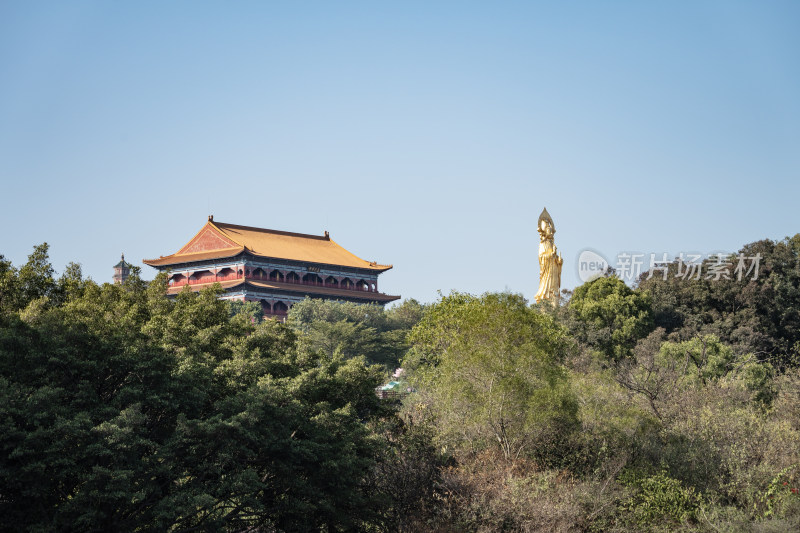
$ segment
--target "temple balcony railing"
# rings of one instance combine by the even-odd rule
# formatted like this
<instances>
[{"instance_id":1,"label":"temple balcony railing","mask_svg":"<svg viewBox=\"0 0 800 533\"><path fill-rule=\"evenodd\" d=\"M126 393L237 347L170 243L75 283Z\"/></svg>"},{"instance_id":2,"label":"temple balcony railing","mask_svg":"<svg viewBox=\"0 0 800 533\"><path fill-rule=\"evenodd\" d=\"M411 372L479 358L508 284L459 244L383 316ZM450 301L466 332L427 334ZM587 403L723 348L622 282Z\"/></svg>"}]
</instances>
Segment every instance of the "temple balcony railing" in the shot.
<instances>
[{"instance_id":1,"label":"temple balcony railing","mask_svg":"<svg viewBox=\"0 0 800 533\"><path fill-rule=\"evenodd\" d=\"M304 281L300 279L284 279L280 280L273 277L247 275L246 279L262 281L269 281L281 283L288 283L298 285L338 289L351 290L357 292L377 292L377 289L363 288L359 288L354 285L341 286L338 284L331 284L323 282L309 281Z\"/></svg>"},{"instance_id":2,"label":"temple balcony railing","mask_svg":"<svg viewBox=\"0 0 800 533\"><path fill-rule=\"evenodd\" d=\"M215 277L206 277L194 279L190 278L188 280L184 279L176 282L172 280L169 281L169 287L178 287L186 285L191 285L206 284L218 282L232 281L236 280L243 279L242 275L232 275Z\"/></svg>"},{"instance_id":3,"label":"temple balcony railing","mask_svg":"<svg viewBox=\"0 0 800 533\"><path fill-rule=\"evenodd\" d=\"M172 287L177 287L185 285L191 285L204 284L242 279L242 275L231 274L233 275L214 277L210 276L199 278L188 278L188 280L184 279L177 282L170 281L169 286Z\"/></svg>"},{"instance_id":4,"label":"temple balcony railing","mask_svg":"<svg viewBox=\"0 0 800 533\"><path fill-rule=\"evenodd\" d=\"M330 288L346 290L356 292L378 292L376 288L363 287L359 288L355 284L342 286L338 284L331 284L323 282L311 281L305 281L298 279L286 279L280 280L266 276L259 276L236 274L229 274L231 275L213 277L209 276L195 279L189 278L176 282L170 281L169 287L179 287L185 285L194 285L239 280L243 279L259 281L268 281L314 287Z\"/></svg>"}]
</instances>

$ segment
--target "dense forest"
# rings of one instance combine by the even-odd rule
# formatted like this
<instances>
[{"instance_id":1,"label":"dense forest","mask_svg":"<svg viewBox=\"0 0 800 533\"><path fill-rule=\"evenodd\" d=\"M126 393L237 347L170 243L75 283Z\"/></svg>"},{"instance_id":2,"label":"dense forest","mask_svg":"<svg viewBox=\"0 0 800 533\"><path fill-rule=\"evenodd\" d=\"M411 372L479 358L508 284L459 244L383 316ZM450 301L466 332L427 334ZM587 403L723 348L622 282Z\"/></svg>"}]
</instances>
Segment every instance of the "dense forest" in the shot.
<instances>
[{"instance_id":1,"label":"dense forest","mask_svg":"<svg viewBox=\"0 0 800 533\"><path fill-rule=\"evenodd\" d=\"M79 265L71 263L59 277L49 262L47 244L36 246L25 265L15 266L0 256L0 531L406 531L637 531L780 532L800 530L800 234L780 241L764 240L743 246L741 254L761 257L758 275L714 277L643 274L633 289L611 273L564 293L560 306L536 305L513 293L449 294L428 305L409 300L389 309L308 299L293 306L286 323L262 319L259 305L220 301L220 287L167 298L165 274L144 283L136 267L124 285L98 284L83 277ZM376 388L394 378L400 382L398 397L379 399ZM669 275L682 268L678 262L669 265Z\"/></svg>"}]
</instances>

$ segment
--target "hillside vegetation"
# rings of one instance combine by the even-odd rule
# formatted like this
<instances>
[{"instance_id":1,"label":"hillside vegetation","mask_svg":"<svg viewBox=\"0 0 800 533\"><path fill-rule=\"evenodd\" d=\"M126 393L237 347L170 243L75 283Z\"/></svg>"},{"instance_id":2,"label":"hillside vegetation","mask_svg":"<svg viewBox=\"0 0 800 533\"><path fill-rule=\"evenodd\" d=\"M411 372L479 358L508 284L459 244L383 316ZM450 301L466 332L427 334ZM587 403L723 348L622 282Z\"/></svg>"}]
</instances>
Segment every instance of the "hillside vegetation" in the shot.
<instances>
[{"instance_id":1,"label":"hillside vegetation","mask_svg":"<svg viewBox=\"0 0 800 533\"><path fill-rule=\"evenodd\" d=\"M309 300L294 305L285 324L261 319L259 305L219 301L220 287L167 299L165 275L143 283L136 268L124 285L95 284L73 263L58 277L49 263L46 244L35 247L26 264L16 267L0 256L0 531L441 531L621 531L775 532L800 530L800 235L780 241L761 241L743 246L742 254L762 257L757 278L696 279L644 274L633 289L611 274L565 293L561 306L532 305L518 294L448 294L429 305L410 300L391 308ZM400 399L379 400L374 389L388 380L397 367L403 367Z\"/></svg>"}]
</instances>

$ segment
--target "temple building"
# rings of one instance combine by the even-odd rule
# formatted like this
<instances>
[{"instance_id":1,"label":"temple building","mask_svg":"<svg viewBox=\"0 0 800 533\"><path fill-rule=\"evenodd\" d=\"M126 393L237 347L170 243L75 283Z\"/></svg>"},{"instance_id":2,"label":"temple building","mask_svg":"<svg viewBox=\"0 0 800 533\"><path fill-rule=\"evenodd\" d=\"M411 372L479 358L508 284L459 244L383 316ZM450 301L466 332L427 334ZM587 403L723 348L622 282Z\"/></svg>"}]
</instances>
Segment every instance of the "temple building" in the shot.
<instances>
[{"instance_id":1,"label":"temple building","mask_svg":"<svg viewBox=\"0 0 800 533\"><path fill-rule=\"evenodd\" d=\"M226 292L222 298L260 302L266 317L284 318L293 304L308 297L384 305L401 297L378 292L378 275L393 267L360 259L333 241L326 230L323 236L309 235L216 222L209 216L208 221L190 241L174 254L154 259L147 259L143 262L161 271L167 271L169 276L168 294L174 295L188 285L194 292L218 282Z\"/></svg>"}]
</instances>

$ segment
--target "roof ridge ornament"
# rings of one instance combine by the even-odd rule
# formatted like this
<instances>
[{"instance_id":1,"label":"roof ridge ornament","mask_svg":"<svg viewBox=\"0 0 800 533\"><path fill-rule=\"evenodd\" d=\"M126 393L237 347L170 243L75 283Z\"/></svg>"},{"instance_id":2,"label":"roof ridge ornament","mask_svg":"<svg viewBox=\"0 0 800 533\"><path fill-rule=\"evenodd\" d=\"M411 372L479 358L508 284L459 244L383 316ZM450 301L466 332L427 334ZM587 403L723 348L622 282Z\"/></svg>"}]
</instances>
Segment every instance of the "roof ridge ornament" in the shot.
<instances>
[{"instance_id":1,"label":"roof ridge ornament","mask_svg":"<svg viewBox=\"0 0 800 533\"><path fill-rule=\"evenodd\" d=\"M213 215L208 215L208 220L209 222L213 222Z\"/></svg>"}]
</instances>

